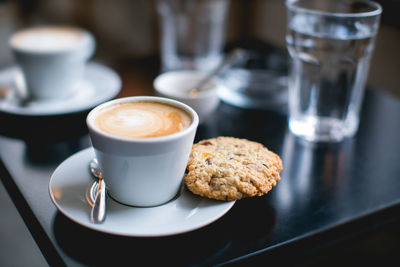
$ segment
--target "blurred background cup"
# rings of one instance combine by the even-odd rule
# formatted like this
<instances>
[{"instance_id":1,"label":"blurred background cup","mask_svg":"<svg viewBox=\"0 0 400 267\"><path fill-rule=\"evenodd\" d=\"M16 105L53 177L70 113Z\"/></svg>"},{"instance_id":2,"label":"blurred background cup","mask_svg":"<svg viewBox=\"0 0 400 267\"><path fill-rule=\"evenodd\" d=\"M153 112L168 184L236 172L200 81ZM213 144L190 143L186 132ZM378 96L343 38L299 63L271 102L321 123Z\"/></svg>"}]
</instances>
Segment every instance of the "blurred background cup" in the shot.
<instances>
[{"instance_id":1,"label":"blurred background cup","mask_svg":"<svg viewBox=\"0 0 400 267\"><path fill-rule=\"evenodd\" d=\"M20 90L26 90L27 98L36 101L47 101L59 99L64 99L72 95L76 91L76 86L82 77L88 60L93 55L95 48L95 41L92 34L82 29L73 27L61 26L39 26L21 30L12 35L10 39L10 45L17 63L22 71L24 84L24 88L17 88Z\"/></svg>"},{"instance_id":2,"label":"blurred background cup","mask_svg":"<svg viewBox=\"0 0 400 267\"><path fill-rule=\"evenodd\" d=\"M162 72L173 70L191 69L198 70L209 70L214 68L222 61L222 52L225 40L225 31L226 21L230 0L157 0L157 10L159 15L161 60L162 68Z\"/></svg>"},{"instance_id":3,"label":"blurred background cup","mask_svg":"<svg viewBox=\"0 0 400 267\"><path fill-rule=\"evenodd\" d=\"M205 122L210 118L220 102L217 92L222 89L223 86L219 78L215 76L205 84L203 89L195 94L191 94L191 90L195 88L198 83L207 76L207 73L195 70L180 70L176 71L171 71L160 74L153 82L153 86L157 94L163 97L174 99L190 106L196 111L199 117L199 123Z\"/></svg>"},{"instance_id":4,"label":"blurred background cup","mask_svg":"<svg viewBox=\"0 0 400 267\"><path fill-rule=\"evenodd\" d=\"M287 0L287 30L286 41L291 60L289 80L289 128L293 133L310 141L340 141L345 137L353 136L357 132L359 121L359 112L368 73L369 65L374 46L375 39L379 26L380 17L382 10L379 4L369 1L358 1L300 0Z\"/></svg>"}]
</instances>

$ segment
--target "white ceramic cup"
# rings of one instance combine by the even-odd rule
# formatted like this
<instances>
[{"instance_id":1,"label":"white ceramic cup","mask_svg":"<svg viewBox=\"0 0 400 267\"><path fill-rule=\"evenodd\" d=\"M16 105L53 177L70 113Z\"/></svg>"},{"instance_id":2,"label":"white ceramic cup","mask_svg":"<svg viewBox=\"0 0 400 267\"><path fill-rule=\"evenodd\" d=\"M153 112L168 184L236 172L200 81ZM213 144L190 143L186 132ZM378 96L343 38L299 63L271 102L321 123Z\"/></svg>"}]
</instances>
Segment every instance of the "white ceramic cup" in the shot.
<instances>
[{"instance_id":1,"label":"white ceramic cup","mask_svg":"<svg viewBox=\"0 0 400 267\"><path fill-rule=\"evenodd\" d=\"M182 184L184 174L198 124L198 116L192 108L178 101L159 97L144 96L140 97L129 97L112 100L96 107L88 114L87 123L92 144L107 186L107 191L112 198L124 204L144 207L160 205L167 202L176 196ZM188 113L191 118L191 124L183 130L166 136L145 138L129 138L116 136L103 132L96 127L94 120L99 111L113 104L127 102L135 102L138 101L146 101L164 103L177 107Z\"/></svg>"},{"instance_id":2,"label":"white ceramic cup","mask_svg":"<svg viewBox=\"0 0 400 267\"><path fill-rule=\"evenodd\" d=\"M201 92L200 91L194 95L190 95L190 90L194 88L207 74L203 72L194 70L185 70L181 71L174 71L166 72L158 76L153 82L153 86L156 92L159 96L171 98L184 103L193 108L197 113L199 117L200 123L205 122L216 109L218 106L220 101L218 96L218 92L223 85L217 77L212 78Z\"/></svg>"},{"instance_id":3,"label":"white ceramic cup","mask_svg":"<svg viewBox=\"0 0 400 267\"><path fill-rule=\"evenodd\" d=\"M63 99L72 95L77 88L77 85L83 76L86 64L89 59L93 54L95 49L95 38L88 32L79 28L63 26L42 26L20 30L12 35L9 42L15 58L22 72L24 79L27 93L29 98L37 101L42 100L48 100Z\"/></svg>"}]
</instances>

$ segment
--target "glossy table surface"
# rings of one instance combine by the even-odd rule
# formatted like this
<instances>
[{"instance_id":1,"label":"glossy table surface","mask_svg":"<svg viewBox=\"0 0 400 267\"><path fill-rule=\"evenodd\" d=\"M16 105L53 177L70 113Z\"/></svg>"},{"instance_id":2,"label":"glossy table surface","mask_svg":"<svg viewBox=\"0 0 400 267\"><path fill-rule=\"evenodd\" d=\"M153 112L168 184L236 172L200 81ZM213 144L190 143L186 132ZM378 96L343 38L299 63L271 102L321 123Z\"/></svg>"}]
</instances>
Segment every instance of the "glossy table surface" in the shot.
<instances>
[{"instance_id":1,"label":"glossy table surface","mask_svg":"<svg viewBox=\"0 0 400 267\"><path fill-rule=\"evenodd\" d=\"M312 250L334 238L339 238L392 218L400 205L400 138L400 123L398 119L400 112L400 101L390 96L367 89L362 112L360 127L356 136L338 144L311 144L298 139L288 132L286 115L275 111L245 110L222 103L211 120L198 128L196 140L218 136L234 136L260 142L282 157L284 168L281 174L282 179L272 191L264 196L237 201L233 208L219 220L203 228L184 234L169 237L139 238L114 236L90 230L76 224L61 214L52 203L48 191L48 184L52 173L61 162L71 155L89 146L84 121L87 111L77 114L47 118L32 118L17 117L0 114L0 176L45 257L51 265L81 266L88 265L106 265L137 261L149 264L161 262L175 266L206 265L224 265L228 263L244 262L253 263L259 260L274 260L279 257L282 263L282 252L287 261L290 256ZM153 94L151 83L154 76L149 75L144 78L138 74L129 74L133 69L121 73L125 86L119 96Z\"/></svg>"}]
</instances>

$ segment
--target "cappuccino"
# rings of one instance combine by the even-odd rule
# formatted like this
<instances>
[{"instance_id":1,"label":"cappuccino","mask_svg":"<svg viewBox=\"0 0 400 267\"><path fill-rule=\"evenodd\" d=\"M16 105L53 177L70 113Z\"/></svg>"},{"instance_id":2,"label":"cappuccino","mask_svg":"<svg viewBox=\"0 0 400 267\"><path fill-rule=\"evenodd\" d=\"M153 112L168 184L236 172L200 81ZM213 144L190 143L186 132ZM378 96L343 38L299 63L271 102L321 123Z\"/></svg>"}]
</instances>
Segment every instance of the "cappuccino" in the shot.
<instances>
[{"instance_id":1,"label":"cappuccino","mask_svg":"<svg viewBox=\"0 0 400 267\"><path fill-rule=\"evenodd\" d=\"M43 52L60 51L68 49L74 48L85 43L90 36L84 31L77 28L68 27L46 26L44 27L40 27L23 30L17 33L11 38L10 42L12 47L23 50Z\"/></svg>"},{"instance_id":2,"label":"cappuccino","mask_svg":"<svg viewBox=\"0 0 400 267\"><path fill-rule=\"evenodd\" d=\"M95 115L94 123L97 128L103 132L116 136L132 138L144 138L166 136L183 130L190 126L192 120L189 114L185 111L177 107L164 103L148 101L140 101L136 102L129 102L117 103L102 109Z\"/></svg>"},{"instance_id":3,"label":"cappuccino","mask_svg":"<svg viewBox=\"0 0 400 267\"><path fill-rule=\"evenodd\" d=\"M145 207L160 205L167 202L176 196L182 185L183 177L191 150L199 120L195 111L189 106L171 99L151 96L136 96L131 97L115 99L102 104L90 111L86 120L92 145L101 170L107 186L107 193L116 200L124 204Z\"/></svg>"}]
</instances>

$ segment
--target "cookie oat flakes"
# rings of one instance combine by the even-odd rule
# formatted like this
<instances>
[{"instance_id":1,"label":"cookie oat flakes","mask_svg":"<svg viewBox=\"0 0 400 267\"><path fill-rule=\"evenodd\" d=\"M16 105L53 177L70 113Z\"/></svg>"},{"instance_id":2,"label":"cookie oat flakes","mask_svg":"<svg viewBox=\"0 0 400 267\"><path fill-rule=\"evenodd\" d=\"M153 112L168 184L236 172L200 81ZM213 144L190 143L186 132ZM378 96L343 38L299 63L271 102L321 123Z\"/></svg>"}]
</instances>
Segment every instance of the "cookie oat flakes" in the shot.
<instances>
[{"instance_id":1,"label":"cookie oat flakes","mask_svg":"<svg viewBox=\"0 0 400 267\"><path fill-rule=\"evenodd\" d=\"M278 155L265 148L262 144L244 139L229 137L219 137L201 141L193 145L192 150L187 167L187 173L185 177L185 181L187 188L195 194L210 198L229 201L236 200L247 197L258 196L268 193L280 178L279 174L282 169L282 162Z\"/></svg>"}]
</instances>

